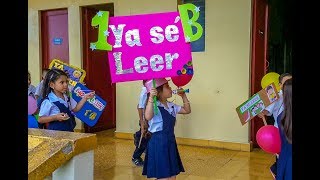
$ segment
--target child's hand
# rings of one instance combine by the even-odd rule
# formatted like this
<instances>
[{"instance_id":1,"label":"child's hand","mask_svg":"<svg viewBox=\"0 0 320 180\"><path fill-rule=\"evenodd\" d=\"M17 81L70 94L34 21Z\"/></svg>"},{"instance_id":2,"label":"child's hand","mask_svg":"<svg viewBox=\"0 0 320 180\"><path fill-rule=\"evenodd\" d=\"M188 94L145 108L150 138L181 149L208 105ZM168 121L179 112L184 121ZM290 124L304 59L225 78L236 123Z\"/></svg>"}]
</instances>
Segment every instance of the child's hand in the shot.
<instances>
[{"instance_id":1,"label":"child's hand","mask_svg":"<svg viewBox=\"0 0 320 180\"><path fill-rule=\"evenodd\" d=\"M180 97L186 96L186 94L183 88L179 88L177 91L177 95L182 96Z\"/></svg>"},{"instance_id":2,"label":"child's hand","mask_svg":"<svg viewBox=\"0 0 320 180\"><path fill-rule=\"evenodd\" d=\"M154 98L152 97L157 96L157 90L154 88L153 87L150 91L150 97Z\"/></svg>"},{"instance_id":3,"label":"child's hand","mask_svg":"<svg viewBox=\"0 0 320 180\"><path fill-rule=\"evenodd\" d=\"M265 116L263 112L262 112L258 114L258 117L262 118L260 119L266 118L263 116Z\"/></svg>"},{"instance_id":4,"label":"child's hand","mask_svg":"<svg viewBox=\"0 0 320 180\"><path fill-rule=\"evenodd\" d=\"M69 115L65 113L59 113L55 115L55 119L59 121L62 121L67 120L71 117L67 116Z\"/></svg>"},{"instance_id":5,"label":"child's hand","mask_svg":"<svg viewBox=\"0 0 320 180\"><path fill-rule=\"evenodd\" d=\"M145 136L146 131L147 133L148 127L148 123L146 121L142 121L142 124L140 124L141 130L141 134L142 132Z\"/></svg>"},{"instance_id":6,"label":"child's hand","mask_svg":"<svg viewBox=\"0 0 320 180\"><path fill-rule=\"evenodd\" d=\"M84 97L86 100L93 98L95 94L95 91L92 91L92 92L85 94Z\"/></svg>"},{"instance_id":7,"label":"child's hand","mask_svg":"<svg viewBox=\"0 0 320 180\"><path fill-rule=\"evenodd\" d=\"M140 125L141 130L141 134L144 134L145 132L145 126L144 125Z\"/></svg>"}]
</instances>

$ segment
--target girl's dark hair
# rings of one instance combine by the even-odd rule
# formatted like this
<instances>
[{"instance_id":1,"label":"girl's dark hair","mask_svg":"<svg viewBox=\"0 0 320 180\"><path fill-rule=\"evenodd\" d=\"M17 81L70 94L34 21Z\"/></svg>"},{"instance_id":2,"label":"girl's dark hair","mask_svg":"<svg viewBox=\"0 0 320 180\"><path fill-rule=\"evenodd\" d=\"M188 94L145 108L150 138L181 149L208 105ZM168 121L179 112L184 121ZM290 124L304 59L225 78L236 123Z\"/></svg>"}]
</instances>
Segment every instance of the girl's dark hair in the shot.
<instances>
[{"instance_id":1,"label":"girl's dark hair","mask_svg":"<svg viewBox=\"0 0 320 180\"><path fill-rule=\"evenodd\" d=\"M162 85L156 88L157 92L157 100L159 100L159 94L163 92L163 87L165 84ZM147 105L147 102L150 96L150 93L147 93L147 98L146 103ZM176 122L176 120L174 123L175 126Z\"/></svg>"},{"instance_id":2,"label":"girl's dark hair","mask_svg":"<svg viewBox=\"0 0 320 180\"><path fill-rule=\"evenodd\" d=\"M162 94L163 90L163 85L160 86L156 88L156 89L158 93L157 98L159 101L159 95L161 91ZM147 93L147 102L149 98L150 97L150 93Z\"/></svg>"},{"instance_id":3,"label":"girl's dark hair","mask_svg":"<svg viewBox=\"0 0 320 180\"><path fill-rule=\"evenodd\" d=\"M42 92L43 92L42 100L44 100L52 90L51 86L50 88L50 83L55 81L61 77L59 76L64 76L68 77L66 73L63 71L62 70L53 68L54 69L49 70L44 79Z\"/></svg>"},{"instance_id":4,"label":"girl's dark hair","mask_svg":"<svg viewBox=\"0 0 320 180\"><path fill-rule=\"evenodd\" d=\"M164 84L156 88L157 92L157 99L159 99L160 92L161 94L163 92L163 88Z\"/></svg>"},{"instance_id":5,"label":"girl's dark hair","mask_svg":"<svg viewBox=\"0 0 320 180\"><path fill-rule=\"evenodd\" d=\"M284 98L283 100L284 106L284 110L280 125L280 126L284 132L286 138L289 143L292 144L292 79L288 79L283 85L282 89Z\"/></svg>"},{"instance_id":6,"label":"girl's dark hair","mask_svg":"<svg viewBox=\"0 0 320 180\"><path fill-rule=\"evenodd\" d=\"M291 77L293 76L289 73L284 73L280 75L278 81L279 79L279 83L281 83L281 82L284 77L291 76Z\"/></svg>"},{"instance_id":7,"label":"girl's dark hair","mask_svg":"<svg viewBox=\"0 0 320 180\"><path fill-rule=\"evenodd\" d=\"M143 80L143 84L145 87L145 82L148 80Z\"/></svg>"},{"instance_id":8,"label":"girl's dark hair","mask_svg":"<svg viewBox=\"0 0 320 180\"><path fill-rule=\"evenodd\" d=\"M42 71L42 73L50 71L50 69L48 68L44 68Z\"/></svg>"}]
</instances>

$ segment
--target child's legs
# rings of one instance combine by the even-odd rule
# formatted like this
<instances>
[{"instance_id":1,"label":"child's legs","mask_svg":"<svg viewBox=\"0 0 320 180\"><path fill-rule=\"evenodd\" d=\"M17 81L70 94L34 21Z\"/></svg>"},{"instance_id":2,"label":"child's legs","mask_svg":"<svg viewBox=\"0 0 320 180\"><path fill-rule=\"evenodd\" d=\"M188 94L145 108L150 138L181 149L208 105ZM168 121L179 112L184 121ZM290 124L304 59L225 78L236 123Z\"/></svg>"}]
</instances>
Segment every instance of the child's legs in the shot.
<instances>
[{"instance_id":1,"label":"child's legs","mask_svg":"<svg viewBox=\"0 0 320 180\"><path fill-rule=\"evenodd\" d=\"M270 170L274 179L276 178L277 172L277 163L278 159L276 155L276 161L275 161L273 165L272 163L272 167L271 165Z\"/></svg>"},{"instance_id":2,"label":"child's legs","mask_svg":"<svg viewBox=\"0 0 320 180\"><path fill-rule=\"evenodd\" d=\"M134 133L134 144L137 148L138 146L141 135L141 128L140 130Z\"/></svg>"},{"instance_id":3,"label":"child's legs","mask_svg":"<svg viewBox=\"0 0 320 180\"><path fill-rule=\"evenodd\" d=\"M143 152L145 151L147 143L146 144L146 140L144 137L141 142L140 146L139 148L139 144L141 136L141 130L135 133L135 143L134 143L136 147L134 153L133 152L133 157L134 159L139 158L140 158Z\"/></svg>"},{"instance_id":4,"label":"child's legs","mask_svg":"<svg viewBox=\"0 0 320 180\"><path fill-rule=\"evenodd\" d=\"M140 158L143 153L144 152L146 148L144 146L140 146L140 148L136 147L135 152L134 150L133 157L131 158L137 159L135 158Z\"/></svg>"}]
</instances>

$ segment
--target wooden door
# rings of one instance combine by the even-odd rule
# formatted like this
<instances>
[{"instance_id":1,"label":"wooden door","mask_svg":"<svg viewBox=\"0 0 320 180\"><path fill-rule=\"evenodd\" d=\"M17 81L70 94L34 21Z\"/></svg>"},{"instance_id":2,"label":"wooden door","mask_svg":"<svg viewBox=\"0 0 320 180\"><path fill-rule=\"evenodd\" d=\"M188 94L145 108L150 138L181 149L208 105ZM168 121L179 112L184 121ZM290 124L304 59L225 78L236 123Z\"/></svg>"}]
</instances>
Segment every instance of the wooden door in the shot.
<instances>
[{"instance_id":1,"label":"wooden door","mask_svg":"<svg viewBox=\"0 0 320 180\"><path fill-rule=\"evenodd\" d=\"M68 13L67 9L59 9L55 10L43 11L41 13L41 27L42 61L42 68L48 68L50 63L54 59L59 59L69 64L69 50L68 27Z\"/></svg>"},{"instance_id":2,"label":"wooden door","mask_svg":"<svg viewBox=\"0 0 320 180\"><path fill-rule=\"evenodd\" d=\"M261 80L267 71L267 58L266 60L267 55L268 25L268 7L267 0L253 0L253 9L252 42L252 51L251 74L251 81L250 94L251 96L256 93L262 89L261 84ZM262 120L258 117L256 117L251 120L251 127L250 138L253 143L253 147L259 147L256 140L256 134L260 127L264 125Z\"/></svg>"},{"instance_id":3,"label":"wooden door","mask_svg":"<svg viewBox=\"0 0 320 180\"><path fill-rule=\"evenodd\" d=\"M99 119L96 125L92 127L85 125L85 132L95 132L108 129L115 128L116 126L116 85L111 83L111 79L109 67L107 51L96 50L92 51L90 48L90 42L96 42L98 34L98 28L91 26L91 20L96 14L100 10L109 11L111 16L113 16L113 4L107 4L91 7L82 7L83 31L83 59L84 69L87 73L85 80L88 88L95 90L98 95L107 102L107 105Z\"/></svg>"}]
</instances>

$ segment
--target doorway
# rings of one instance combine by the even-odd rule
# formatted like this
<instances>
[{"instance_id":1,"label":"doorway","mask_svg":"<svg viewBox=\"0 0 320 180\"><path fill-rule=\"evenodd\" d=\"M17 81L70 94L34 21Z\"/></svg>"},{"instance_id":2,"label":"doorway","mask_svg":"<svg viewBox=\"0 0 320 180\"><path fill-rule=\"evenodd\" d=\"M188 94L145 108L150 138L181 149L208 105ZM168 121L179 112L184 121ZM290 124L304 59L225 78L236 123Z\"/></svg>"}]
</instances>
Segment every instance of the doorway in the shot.
<instances>
[{"instance_id":1,"label":"doorway","mask_svg":"<svg viewBox=\"0 0 320 180\"><path fill-rule=\"evenodd\" d=\"M68 25L68 9L57 9L55 10L41 11L41 35L42 57L42 66L41 64L42 69L49 68L50 62L54 59L58 59L66 63L69 63L69 48Z\"/></svg>"},{"instance_id":2,"label":"doorway","mask_svg":"<svg viewBox=\"0 0 320 180\"><path fill-rule=\"evenodd\" d=\"M261 80L266 73L271 72L276 72L279 74L286 73L292 73L292 59L293 21L292 8L293 10L292 2L288 0L281 1L273 0L253 0L253 12L252 16L253 20L252 27L252 52L250 97L251 96L261 90ZM256 132L264 125L262 121L259 117L256 117L251 120L250 138L253 144L253 147L259 147L256 140ZM267 117L267 123L273 125L274 121L273 117Z\"/></svg>"},{"instance_id":3,"label":"doorway","mask_svg":"<svg viewBox=\"0 0 320 180\"><path fill-rule=\"evenodd\" d=\"M114 128L116 127L116 85L112 84L108 60L108 56L107 51L96 50L92 51L90 48L90 42L96 42L98 35L98 27L91 27L91 22L92 18L96 15L98 11L109 11L110 17L114 16L114 7L113 3L99 5L87 6L81 8L82 16L82 25L83 47L83 67L87 74L85 78L85 81L88 88L95 90L96 94L98 95L108 103L95 126L91 127L84 125L85 132L91 133Z\"/></svg>"},{"instance_id":4,"label":"doorway","mask_svg":"<svg viewBox=\"0 0 320 180\"><path fill-rule=\"evenodd\" d=\"M269 64L268 68L268 72L276 72L280 74L284 73L288 73L292 74L292 52L293 30L293 21L294 21L292 12L293 8L293 4L291 1L285 0L280 1L276 0L269 0L270 8L269 28L268 49L268 55L267 59Z\"/></svg>"}]
</instances>

